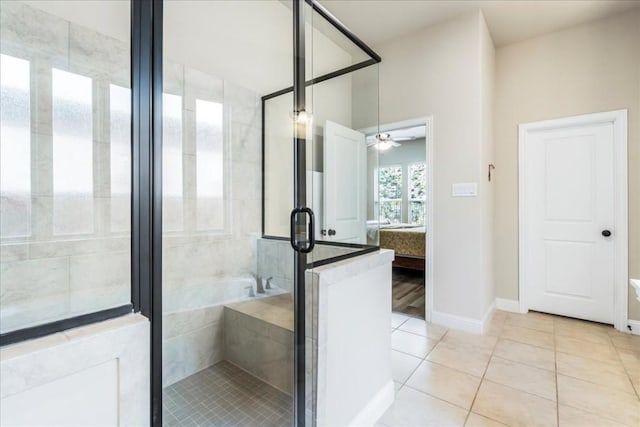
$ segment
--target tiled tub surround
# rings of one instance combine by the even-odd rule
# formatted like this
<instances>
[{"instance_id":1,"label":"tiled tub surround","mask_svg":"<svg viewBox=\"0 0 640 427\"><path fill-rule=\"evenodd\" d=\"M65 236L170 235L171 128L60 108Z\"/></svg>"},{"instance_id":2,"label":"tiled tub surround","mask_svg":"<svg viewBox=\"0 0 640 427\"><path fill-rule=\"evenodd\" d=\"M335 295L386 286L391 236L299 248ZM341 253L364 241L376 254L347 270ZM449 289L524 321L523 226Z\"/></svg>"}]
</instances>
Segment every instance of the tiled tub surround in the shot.
<instances>
[{"instance_id":1,"label":"tiled tub surround","mask_svg":"<svg viewBox=\"0 0 640 427\"><path fill-rule=\"evenodd\" d=\"M294 354L293 341L293 301L291 293L266 298L247 301L225 306L224 313L224 359L229 361L276 388L290 395L293 393L293 358Z\"/></svg>"},{"instance_id":2,"label":"tiled tub surround","mask_svg":"<svg viewBox=\"0 0 640 427\"><path fill-rule=\"evenodd\" d=\"M113 237L82 240L56 241L0 245L2 260L0 267L0 304L1 308L0 331L5 332L102 309L127 304L130 300L130 256L129 251L130 239Z\"/></svg>"},{"instance_id":3,"label":"tiled tub surround","mask_svg":"<svg viewBox=\"0 0 640 427\"><path fill-rule=\"evenodd\" d=\"M149 425L149 389L150 385L149 368L149 321L140 315L132 314L118 318L3 347L0 352L0 425L54 425L65 426L112 425L135 426Z\"/></svg>"},{"instance_id":4,"label":"tiled tub surround","mask_svg":"<svg viewBox=\"0 0 640 427\"><path fill-rule=\"evenodd\" d=\"M256 291L255 277L257 253L256 244L260 228L260 100L256 93L184 65L167 63L165 67L164 83L166 92L181 99L182 134L178 137L176 133L170 143L174 152L165 152L166 156L181 156L182 161L165 168L165 180L182 183L173 190L181 190L180 194L173 192L165 193L163 211L163 316L164 355L163 384L167 386L221 361L223 357L223 340L222 321L224 305L250 298L247 287L251 286ZM211 150L204 152L202 136L198 123L198 102L208 102L220 106L222 117L221 128L216 128L204 145ZM215 166L206 163L214 151L223 162L215 168L217 174L214 181L202 173L202 168ZM199 198L199 189L217 185L223 197L216 200ZM271 294L281 293L280 289L289 287L279 279L273 279ZM263 296L256 293L255 300Z\"/></svg>"},{"instance_id":5,"label":"tiled tub surround","mask_svg":"<svg viewBox=\"0 0 640 427\"><path fill-rule=\"evenodd\" d=\"M167 294L185 288L255 273L257 256L256 243L261 228L260 161L260 98L253 92L183 65L165 64L165 91L182 99L182 137L165 156L181 156L182 161L165 168L165 180L179 182L180 195L165 193L163 211L163 291ZM198 100L213 103L222 107L222 128L211 132L213 140L209 151L202 151L202 135L198 128L196 104ZM216 169L215 179L202 173L203 168L212 167L206 163L213 153L223 161ZM223 197L214 200L199 196L199 190L216 185Z\"/></svg>"},{"instance_id":6,"label":"tiled tub surround","mask_svg":"<svg viewBox=\"0 0 640 427\"><path fill-rule=\"evenodd\" d=\"M110 85L129 87L129 34L104 35L17 1L2 3L2 54L33 59L31 66L38 83L31 87L31 181L30 194L25 195L31 200L31 234L27 237L1 238L0 251L2 280L0 284L0 322L3 332L81 313L128 303L130 299L130 280L129 195L116 193L114 177L127 181L127 176L113 175L129 169L130 158L114 157L111 123ZM173 128L165 130L174 138L166 144L165 159L178 159L165 165L167 191L164 196L163 285L165 292L256 272L256 239L260 236L260 164L260 97L252 91L187 66L166 61L164 89L179 105ZM54 174L54 132L52 122L52 68L57 68L91 78L93 86L92 159L93 189L82 206L70 204L66 211L55 210ZM92 205L94 233L56 234L55 218L66 218L71 225L78 215L85 215ZM222 106L222 129L198 120L198 103ZM199 172L215 153L221 154L220 174L214 177ZM222 196L216 199L204 188L220 188Z\"/></svg>"},{"instance_id":7,"label":"tiled tub surround","mask_svg":"<svg viewBox=\"0 0 640 427\"><path fill-rule=\"evenodd\" d=\"M293 264L294 252L288 239L281 239L261 238L257 240L258 262L258 272L263 277L273 277L283 284L284 289L291 291L293 290L293 275L294 269ZM358 248L343 247L324 244L321 242L317 242L312 254L308 256L308 262L313 262L330 258L355 252L359 250Z\"/></svg>"},{"instance_id":8,"label":"tiled tub surround","mask_svg":"<svg viewBox=\"0 0 640 427\"><path fill-rule=\"evenodd\" d=\"M19 124L7 119L6 125L27 133L28 157L21 157L8 148L14 168L22 169L29 178L20 181L21 191L11 190L0 183L2 190L2 235L0 239L0 322L2 333L93 311L126 304L130 301L130 284L129 194L118 192L112 185L116 181L126 184L129 180L126 157L111 158L111 117L113 112L108 101L111 84L124 88L129 86L129 46L127 34L119 34L120 39L93 31L17 1L2 2L0 10L0 50L3 55L23 61L29 67L27 94L29 105L28 116ZM68 108L57 107L65 102L56 86L54 69L72 73L91 82L82 116L71 117ZM77 165L60 163L60 158L68 156L60 142L75 130L86 137L84 155L80 156ZM74 194L68 187L70 182L57 181L56 176L89 169L89 173L80 174L85 178L75 180L83 188Z\"/></svg>"},{"instance_id":9,"label":"tiled tub surround","mask_svg":"<svg viewBox=\"0 0 640 427\"><path fill-rule=\"evenodd\" d=\"M284 293L277 282L272 282L272 288L264 294L256 293L255 279L251 274L234 279L227 279L219 281L212 281L206 285L186 287L165 293L163 303L163 383L165 387L223 360L224 337L223 328L223 317L226 304L239 304L243 301L260 301L271 296ZM256 296L249 297L247 287L251 287Z\"/></svg>"}]
</instances>

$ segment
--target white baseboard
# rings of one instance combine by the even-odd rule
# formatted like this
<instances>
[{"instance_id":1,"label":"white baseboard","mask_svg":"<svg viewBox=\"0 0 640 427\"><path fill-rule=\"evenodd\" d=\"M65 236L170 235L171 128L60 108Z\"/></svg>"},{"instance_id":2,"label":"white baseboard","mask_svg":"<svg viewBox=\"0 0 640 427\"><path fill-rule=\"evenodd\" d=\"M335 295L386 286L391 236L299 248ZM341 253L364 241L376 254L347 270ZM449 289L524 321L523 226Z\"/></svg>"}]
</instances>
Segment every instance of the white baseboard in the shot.
<instances>
[{"instance_id":1,"label":"white baseboard","mask_svg":"<svg viewBox=\"0 0 640 427\"><path fill-rule=\"evenodd\" d=\"M496 298L495 303L495 307L499 310L517 313L521 313L519 304L520 305L518 300L505 299L501 298Z\"/></svg>"},{"instance_id":2,"label":"white baseboard","mask_svg":"<svg viewBox=\"0 0 640 427\"><path fill-rule=\"evenodd\" d=\"M485 313L483 317L481 327L482 325L482 329L481 333L485 332L487 328L487 324L491 319L495 310L496 306L496 304L495 300L494 300Z\"/></svg>"},{"instance_id":3,"label":"white baseboard","mask_svg":"<svg viewBox=\"0 0 640 427\"><path fill-rule=\"evenodd\" d=\"M376 425L378 421L386 411L393 403L395 398L395 389L393 380L390 380L369 402L356 416L348 426L361 427L371 427Z\"/></svg>"},{"instance_id":4,"label":"white baseboard","mask_svg":"<svg viewBox=\"0 0 640 427\"><path fill-rule=\"evenodd\" d=\"M485 326L490 319L495 309L495 300L489 307L481 320L470 318L471 317L460 316L442 312L434 311L431 319L432 323L438 324L449 328L461 330L467 332L478 334L482 334L485 329Z\"/></svg>"},{"instance_id":5,"label":"white baseboard","mask_svg":"<svg viewBox=\"0 0 640 427\"><path fill-rule=\"evenodd\" d=\"M627 323L631 330L627 332L629 332L632 334L636 335L640 335L640 321L636 320L633 320L629 319Z\"/></svg>"},{"instance_id":6,"label":"white baseboard","mask_svg":"<svg viewBox=\"0 0 640 427\"><path fill-rule=\"evenodd\" d=\"M432 323L444 326L449 328L456 329L472 333L481 334L483 329L481 320L474 319L442 312L434 311L431 318Z\"/></svg>"}]
</instances>

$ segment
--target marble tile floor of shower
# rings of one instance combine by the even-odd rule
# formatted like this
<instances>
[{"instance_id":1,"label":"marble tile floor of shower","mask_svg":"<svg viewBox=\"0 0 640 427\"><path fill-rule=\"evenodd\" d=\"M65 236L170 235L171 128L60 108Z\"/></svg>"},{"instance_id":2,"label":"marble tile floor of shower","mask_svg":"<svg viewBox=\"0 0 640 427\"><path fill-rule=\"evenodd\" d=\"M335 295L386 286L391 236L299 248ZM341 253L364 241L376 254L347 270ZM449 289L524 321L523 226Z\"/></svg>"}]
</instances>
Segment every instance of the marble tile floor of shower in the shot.
<instances>
[{"instance_id":1,"label":"marble tile floor of shower","mask_svg":"<svg viewBox=\"0 0 640 427\"><path fill-rule=\"evenodd\" d=\"M292 422L292 397L265 383L229 362L223 361L215 365L199 372L165 388L163 394L163 425L168 426L279 426L290 426Z\"/></svg>"}]
</instances>

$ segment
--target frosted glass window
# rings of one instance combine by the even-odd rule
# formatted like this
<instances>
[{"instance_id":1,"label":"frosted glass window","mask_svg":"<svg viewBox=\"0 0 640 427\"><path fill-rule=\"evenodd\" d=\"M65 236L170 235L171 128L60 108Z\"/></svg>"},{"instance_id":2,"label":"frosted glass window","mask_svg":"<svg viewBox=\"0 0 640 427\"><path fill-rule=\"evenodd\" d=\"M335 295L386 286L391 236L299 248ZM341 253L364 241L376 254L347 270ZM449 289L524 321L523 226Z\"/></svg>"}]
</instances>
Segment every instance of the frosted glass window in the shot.
<instances>
[{"instance_id":1,"label":"frosted glass window","mask_svg":"<svg viewBox=\"0 0 640 427\"><path fill-rule=\"evenodd\" d=\"M52 119L53 141L53 228L54 234L77 234L93 232L93 129L92 106L92 80L87 77L57 69L52 69Z\"/></svg>"},{"instance_id":2,"label":"frosted glass window","mask_svg":"<svg viewBox=\"0 0 640 427\"><path fill-rule=\"evenodd\" d=\"M0 237L23 237L31 235L31 133L30 118L31 114L30 103L30 66L28 61L5 55L0 55L0 207Z\"/></svg>"},{"instance_id":3,"label":"frosted glass window","mask_svg":"<svg viewBox=\"0 0 640 427\"><path fill-rule=\"evenodd\" d=\"M182 130L182 96L164 93L163 98L163 228L167 231L174 231L183 230L183 153Z\"/></svg>"},{"instance_id":4,"label":"frosted glass window","mask_svg":"<svg viewBox=\"0 0 640 427\"><path fill-rule=\"evenodd\" d=\"M197 228L201 230L221 230L225 228L224 171L223 126L223 104L197 99L196 104L196 149L197 187L196 191L197 197Z\"/></svg>"},{"instance_id":5,"label":"frosted glass window","mask_svg":"<svg viewBox=\"0 0 640 427\"><path fill-rule=\"evenodd\" d=\"M131 89L111 84L110 89L110 178L111 200L111 231L118 232L130 230L130 205L131 183Z\"/></svg>"}]
</instances>

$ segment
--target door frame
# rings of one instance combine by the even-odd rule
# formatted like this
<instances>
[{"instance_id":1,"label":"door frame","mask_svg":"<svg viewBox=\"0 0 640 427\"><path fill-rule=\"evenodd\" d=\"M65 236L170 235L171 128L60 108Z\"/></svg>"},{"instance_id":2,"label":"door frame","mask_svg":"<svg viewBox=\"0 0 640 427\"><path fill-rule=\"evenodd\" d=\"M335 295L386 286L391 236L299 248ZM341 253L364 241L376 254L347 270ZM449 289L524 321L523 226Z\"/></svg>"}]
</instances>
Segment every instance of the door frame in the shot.
<instances>
[{"instance_id":1,"label":"door frame","mask_svg":"<svg viewBox=\"0 0 640 427\"><path fill-rule=\"evenodd\" d=\"M518 233L519 241L518 245L519 289L519 309L522 314L528 312L526 270L524 261L527 257L528 253L525 243L525 226L529 221L525 195L526 179L524 166L527 160L524 148L526 143L529 132L565 127L612 123L614 136L613 148L614 200L614 228L616 235L625 237L614 240L614 326L618 331L627 332L628 316L628 205L627 144L627 109L574 116L522 124L518 126L519 137L518 142Z\"/></svg>"},{"instance_id":2,"label":"door frame","mask_svg":"<svg viewBox=\"0 0 640 427\"><path fill-rule=\"evenodd\" d=\"M431 322L434 304L434 271L433 250L434 234L433 191L434 185L433 176L433 115L423 117L383 124L376 128L360 129L366 135L391 131L397 129L418 126L426 126L426 133L425 138L426 148L427 186L427 201L428 205L426 221L425 246L425 319L427 322Z\"/></svg>"}]
</instances>

